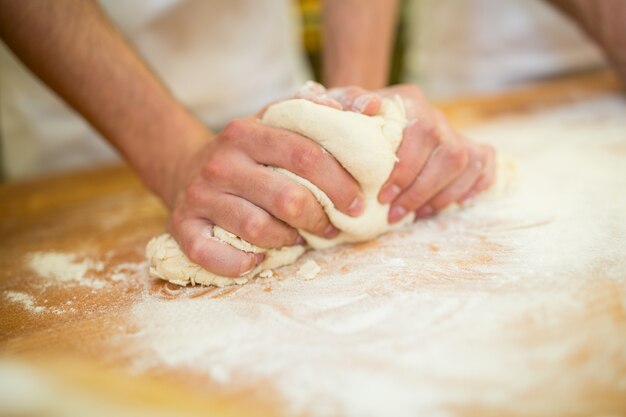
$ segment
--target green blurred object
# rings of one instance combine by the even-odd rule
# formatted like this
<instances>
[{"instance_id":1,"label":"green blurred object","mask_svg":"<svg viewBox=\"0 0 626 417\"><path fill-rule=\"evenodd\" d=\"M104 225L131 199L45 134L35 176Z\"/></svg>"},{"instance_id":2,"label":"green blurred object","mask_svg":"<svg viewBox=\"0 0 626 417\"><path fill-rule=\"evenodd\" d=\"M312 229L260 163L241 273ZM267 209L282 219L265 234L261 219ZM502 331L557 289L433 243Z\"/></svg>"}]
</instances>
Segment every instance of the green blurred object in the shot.
<instances>
[{"instance_id":1,"label":"green blurred object","mask_svg":"<svg viewBox=\"0 0 626 417\"><path fill-rule=\"evenodd\" d=\"M316 81L321 82L322 78L322 54L323 56L322 33L321 0L297 0L302 21L302 40L303 46L311 67ZM388 84L396 84L402 81L404 69L406 26L406 10L409 0L401 0L399 7L395 39L392 54Z\"/></svg>"}]
</instances>

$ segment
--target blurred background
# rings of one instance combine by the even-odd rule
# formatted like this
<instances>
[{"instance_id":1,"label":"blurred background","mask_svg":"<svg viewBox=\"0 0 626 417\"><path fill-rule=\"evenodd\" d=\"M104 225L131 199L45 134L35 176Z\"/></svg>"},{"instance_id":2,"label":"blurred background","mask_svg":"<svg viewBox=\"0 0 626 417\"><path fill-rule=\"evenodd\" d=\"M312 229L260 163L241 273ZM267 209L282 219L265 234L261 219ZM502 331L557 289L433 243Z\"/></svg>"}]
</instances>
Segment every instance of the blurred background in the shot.
<instances>
[{"instance_id":1,"label":"blurred background","mask_svg":"<svg viewBox=\"0 0 626 417\"><path fill-rule=\"evenodd\" d=\"M289 95L307 79L320 80L324 42L321 23L322 7L320 0L145 0L130 2L122 0L100 0L103 9L176 96L212 129L218 130L231 119L249 116L269 102ZM545 79L596 69L606 65L601 51L581 33L578 27L542 0L400 0L389 83L409 82L418 84L435 101L471 95L489 94ZM0 48L0 175L3 181L24 179L119 161L117 154L97 133L26 70L3 44Z\"/></svg>"}]
</instances>

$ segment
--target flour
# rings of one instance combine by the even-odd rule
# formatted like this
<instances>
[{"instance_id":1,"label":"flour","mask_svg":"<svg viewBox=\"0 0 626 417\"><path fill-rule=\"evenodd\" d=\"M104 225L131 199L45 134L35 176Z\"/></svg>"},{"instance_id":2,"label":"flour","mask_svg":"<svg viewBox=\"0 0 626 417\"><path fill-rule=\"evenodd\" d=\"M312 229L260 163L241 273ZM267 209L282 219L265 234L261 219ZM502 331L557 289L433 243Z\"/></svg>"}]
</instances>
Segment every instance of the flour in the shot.
<instances>
[{"instance_id":1,"label":"flour","mask_svg":"<svg viewBox=\"0 0 626 417\"><path fill-rule=\"evenodd\" d=\"M42 313L47 309L43 306L36 305L35 298L31 295L26 293L14 291L5 291L4 294L6 299L12 302L18 303L22 305L26 310L32 313Z\"/></svg>"},{"instance_id":2,"label":"flour","mask_svg":"<svg viewBox=\"0 0 626 417\"><path fill-rule=\"evenodd\" d=\"M35 272L39 279L31 280L32 288L28 293L9 290L2 291L2 296L10 302L18 303L28 312L34 314L52 314L59 315L76 313L81 307L75 305L75 296L67 295L73 299L65 299L60 304L49 301L44 294L51 285L72 289L76 287L85 287L95 291L104 289L108 285L119 285L136 281L140 275L144 276L147 266L146 262L125 262L107 265L106 261L98 261L88 258L80 257L76 254L51 251L52 252L36 252L29 254L26 258L26 265Z\"/></svg>"},{"instance_id":3,"label":"flour","mask_svg":"<svg viewBox=\"0 0 626 417\"><path fill-rule=\"evenodd\" d=\"M147 270L148 267L146 262L139 262L135 263L131 262L123 262L115 265L112 270L110 275L110 279L115 282L126 282L137 277L137 275Z\"/></svg>"},{"instance_id":4,"label":"flour","mask_svg":"<svg viewBox=\"0 0 626 417\"><path fill-rule=\"evenodd\" d=\"M50 252L37 252L32 254L27 258L28 266L35 271L39 276L48 280L47 284L52 283L62 283L66 285L77 285L86 286L95 289L99 289L105 287L105 282L92 278L88 277L88 272L92 271L97 272L102 271L104 267L104 263L94 261L90 259L85 259L81 261L77 260L77 255L72 253Z\"/></svg>"},{"instance_id":5,"label":"flour","mask_svg":"<svg viewBox=\"0 0 626 417\"><path fill-rule=\"evenodd\" d=\"M588 394L580 381L622 391L626 397L626 376L619 364L626 364L626 338L620 321L593 311L615 311L616 318L626 307L626 193L612 194L608 190L626 190L626 107L622 98L605 97L586 103L568 105L521 118L505 118L466 132L471 136L490 143L517 160L519 182L506 194L428 219L366 244L339 247L305 255L298 264L276 270L277 277L252 281L246 286L199 295L198 290L182 288L171 296L148 293L133 308L133 321L139 332L121 337L120 346L140 344L145 354L133 365L138 369L186 368L225 387L271 386L276 391L287 415L366 417L383 416L452 415L459 404L480 404L495 411L514 402L524 408L519 415L582 414L575 400ZM315 280L279 279L292 277L310 259L323 269ZM598 282L610 282L609 290L601 289ZM599 265L612 265L597 273Z\"/></svg>"}]
</instances>

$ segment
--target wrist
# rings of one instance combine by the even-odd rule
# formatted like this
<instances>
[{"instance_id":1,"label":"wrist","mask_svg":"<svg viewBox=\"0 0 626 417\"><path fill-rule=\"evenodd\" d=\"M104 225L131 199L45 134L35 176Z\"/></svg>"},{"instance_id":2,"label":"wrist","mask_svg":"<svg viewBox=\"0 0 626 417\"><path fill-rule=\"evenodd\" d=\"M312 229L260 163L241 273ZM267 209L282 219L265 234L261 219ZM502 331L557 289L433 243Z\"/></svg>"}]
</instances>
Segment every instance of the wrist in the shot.
<instances>
[{"instance_id":1,"label":"wrist","mask_svg":"<svg viewBox=\"0 0 626 417\"><path fill-rule=\"evenodd\" d=\"M201 122L185 111L176 114L171 114L152 125L147 133L140 135L141 140L126 142L131 145L126 149L121 149L123 154L138 174L145 186L160 198L167 207L171 209L175 202L178 192L186 182L193 158L212 138L213 134Z\"/></svg>"}]
</instances>

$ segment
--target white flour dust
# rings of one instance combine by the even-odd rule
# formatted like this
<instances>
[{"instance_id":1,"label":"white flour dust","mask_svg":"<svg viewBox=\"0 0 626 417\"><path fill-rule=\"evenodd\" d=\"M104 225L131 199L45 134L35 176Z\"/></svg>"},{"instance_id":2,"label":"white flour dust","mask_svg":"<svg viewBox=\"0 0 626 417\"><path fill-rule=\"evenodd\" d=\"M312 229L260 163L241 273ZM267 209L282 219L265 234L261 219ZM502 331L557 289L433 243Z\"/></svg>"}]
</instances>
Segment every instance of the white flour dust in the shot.
<instances>
[{"instance_id":1,"label":"white flour dust","mask_svg":"<svg viewBox=\"0 0 626 417\"><path fill-rule=\"evenodd\" d=\"M4 294L7 300L17 303L22 304L23 308L30 312L35 313L40 313L45 311L47 307L36 305L36 301L32 295L26 293L14 291L5 291Z\"/></svg>"},{"instance_id":2,"label":"white flour dust","mask_svg":"<svg viewBox=\"0 0 626 417\"><path fill-rule=\"evenodd\" d=\"M127 262L116 264L113 268L110 275L110 279L115 282L127 282L131 280L137 279L138 275L146 273L148 267L147 262L144 261L140 262Z\"/></svg>"},{"instance_id":3,"label":"white flour dust","mask_svg":"<svg viewBox=\"0 0 626 417\"><path fill-rule=\"evenodd\" d=\"M37 252L31 254L28 258L28 265L33 270L41 277L46 279L50 282L79 285L86 286L95 289L99 289L105 286L105 282L88 276L88 272L99 272L103 270L104 266L104 262L97 262L90 259L77 260L77 255L72 253L52 252Z\"/></svg>"},{"instance_id":4,"label":"white flour dust","mask_svg":"<svg viewBox=\"0 0 626 417\"><path fill-rule=\"evenodd\" d=\"M37 274L37 278L30 281L31 286L29 292L16 291L8 289L3 291L0 296L11 302L19 304L28 312L32 314L38 314L49 313L59 315L70 313L75 313L81 309L80 300L71 290L80 287L85 287L92 293L102 290L109 285L122 285L126 283L135 283L140 277L144 277L147 273L147 265L145 261L135 263L131 262L114 263L109 257L113 254L108 254L103 261L89 258L73 253L51 251L49 252L35 252L28 254L25 258L26 266ZM46 295L46 291L53 285L69 290L67 296L61 300L53 300Z\"/></svg>"},{"instance_id":5,"label":"white flour dust","mask_svg":"<svg viewBox=\"0 0 626 417\"><path fill-rule=\"evenodd\" d=\"M626 341L623 324L597 312L625 310L626 297L626 193L610 192L626 189L626 106L621 98L605 97L581 104L570 104L534 115L499 120L466 133L492 144L518 162L518 182L509 194L424 221L371 243L307 254L298 264L278 270L273 278L263 278L237 289L216 290L197 297L199 289L179 289L172 295L147 294L133 309L133 320L140 331L130 337L146 351L134 365L139 370L162 367L187 368L228 387L269 385L275 389L288 415L335 416L381 416L450 415L458 404L484 404L497 410L515 400L536 415L553 415L553 404L570 405L574 414L577 399L585 392L581 382L626 391ZM315 260L323 270L314 281L304 281L292 278L306 260Z\"/></svg>"}]
</instances>

